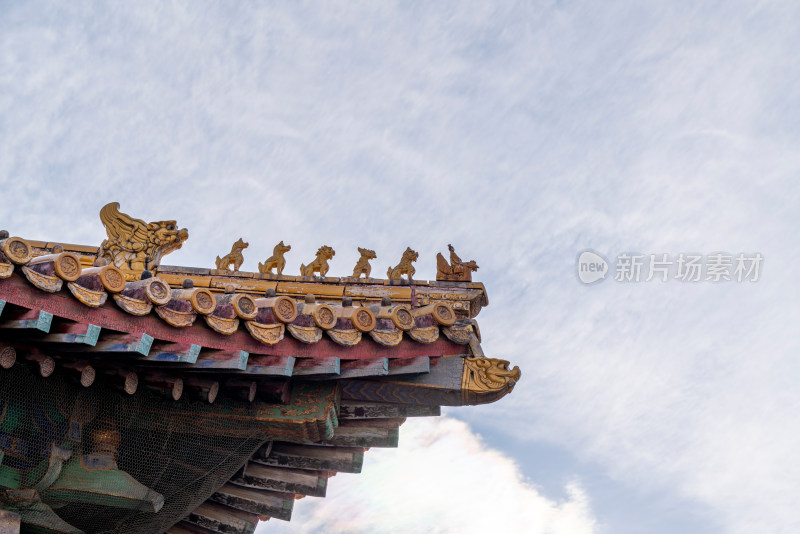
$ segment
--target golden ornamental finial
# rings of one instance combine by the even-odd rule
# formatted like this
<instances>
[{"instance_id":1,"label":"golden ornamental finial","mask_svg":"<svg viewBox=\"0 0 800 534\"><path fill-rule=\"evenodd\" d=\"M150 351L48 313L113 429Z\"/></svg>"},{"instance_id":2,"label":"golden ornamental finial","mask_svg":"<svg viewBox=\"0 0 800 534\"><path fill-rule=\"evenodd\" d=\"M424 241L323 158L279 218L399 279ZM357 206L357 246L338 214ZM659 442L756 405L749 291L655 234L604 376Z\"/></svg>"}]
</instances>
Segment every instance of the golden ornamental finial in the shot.
<instances>
[{"instance_id":1,"label":"golden ornamental finial","mask_svg":"<svg viewBox=\"0 0 800 534\"><path fill-rule=\"evenodd\" d=\"M462 378L462 401L464 405L473 405L493 402L511 392L522 374L518 366L509 371L509 361L492 358L478 357L465 357Z\"/></svg>"},{"instance_id":2,"label":"golden ornamental finial","mask_svg":"<svg viewBox=\"0 0 800 534\"><path fill-rule=\"evenodd\" d=\"M243 256L242 251L249 246L249 243L244 242L242 238L239 238L232 246L230 253L221 258L217 256L215 261L217 270L229 270L232 264L234 273L239 270L243 262Z\"/></svg>"},{"instance_id":3,"label":"golden ornamental finial","mask_svg":"<svg viewBox=\"0 0 800 534\"><path fill-rule=\"evenodd\" d=\"M361 255L354 268L352 276L354 278L360 278L361 274L364 274L366 279L370 277L371 267L368 261L376 258L376 253L372 250L357 247Z\"/></svg>"},{"instance_id":4,"label":"golden ornamental finial","mask_svg":"<svg viewBox=\"0 0 800 534\"><path fill-rule=\"evenodd\" d=\"M328 261L335 255L335 251L330 246L323 245L317 251L315 259L308 266L301 264L300 270L301 276L312 277L315 272L319 272L319 276L324 277L327 273L329 269Z\"/></svg>"},{"instance_id":5,"label":"golden ornamental finial","mask_svg":"<svg viewBox=\"0 0 800 534\"><path fill-rule=\"evenodd\" d=\"M437 272L436 281L471 281L471 273L479 268L478 264L473 260L466 262L462 261L455 251L452 245L448 244L450 255L450 263L447 262L441 253L437 253Z\"/></svg>"},{"instance_id":6,"label":"golden ornamental finial","mask_svg":"<svg viewBox=\"0 0 800 534\"><path fill-rule=\"evenodd\" d=\"M412 280L415 270L411 263L418 259L418 253L409 247L407 247L402 256L399 264L393 268L390 267L387 272L387 276L389 280L398 280L402 279L402 275L406 273L408 281Z\"/></svg>"},{"instance_id":7,"label":"golden ornamental finial","mask_svg":"<svg viewBox=\"0 0 800 534\"><path fill-rule=\"evenodd\" d=\"M104 240L98 250L98 256L106 259L121 270L128 280L138 280L142 272L146 270L154 271L158 266L163 256L180 248L188 238L188 229L177 229L176 221L159 221L147 223L139 219L135 219L119 211L119 203L113 202L104 206L100 212L100 217L106 229L108 239Z\"/></svg>"},{"instance_id":8,"label":"golden ornamental finial","mask_svg":"<svg viewBox=\"0 0 800 534\"><path fill-rule=\"evenodd\" d=\"M273 248L273 255L266 259L263 263L259 262L258 267L261 274L271 274L272 268L277 270L277 275L281 275L285 266L285 261L284 254L291 250L291 245L286 245L281 241Z\"/></svg>"}]
</instances>

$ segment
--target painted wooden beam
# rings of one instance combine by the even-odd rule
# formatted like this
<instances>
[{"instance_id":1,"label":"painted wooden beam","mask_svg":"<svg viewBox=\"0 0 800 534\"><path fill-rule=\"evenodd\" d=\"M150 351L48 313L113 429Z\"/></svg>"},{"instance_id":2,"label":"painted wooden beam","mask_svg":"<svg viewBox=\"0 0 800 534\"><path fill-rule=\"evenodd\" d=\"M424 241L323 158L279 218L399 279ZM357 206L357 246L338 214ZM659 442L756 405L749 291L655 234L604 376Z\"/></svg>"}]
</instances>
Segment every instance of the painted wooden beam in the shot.
<instances>
[{"instance_id":1,"label":"painted wooden beam","mask_svg":"<svg viewBox=\"0 0 800 534\"><path fill-rule=\"evenodd\" d=\"M55 318L48 333L39 340L49 343L57 343L96 346L101 330L100 326L88 323L81 323Z\"/></svg>"},{"instance_id":2,"label":"painted wooden beam","mask_svg":"<svg viewBox=\"0 0 800 534\"><path fill-rule=\"evenodd\" d=\"M462 377L464 369L464 359L459 357L450 358L431 358L431 373L414 375L409 375L371 380L347 380L342 382L342 400L383 402L408 404L447 405L459 406L464 404L462 398Z\"/></svg>"},{"instance_id":3,"label":"painted wooden beam","mask_svg":"<svg viewBox=\"0 0 800 534\"><path fill-rule=\"evenodd\" d=\"M258 383L256 396L260 401L275 404L288 404L291 397L291 381L288 379L280 379L276 380L272 379L262 379L257 381Z\"/></svg>"},{"instance_id":4,"label":"painted wooden beam","mask_svg":"<svg viewBox=\"0 0 800 534\"><path fill-rule=\"evenodd\" d=\"M191 367L192 370L222 370L226 369L235 370L246 370L249 353L243 350L216 350L202 349L199 354L196 361Z\"/></svg>"},{"instance_id":5,"label":"painted wooden beam","mask_svg":"<svg viewBox=\"0 0 800 534\"><path fill-rule=\"evenodd\" d=\"M160 341L155 341L152 345L149 354L139 360L154 362L164 362L187 363L193 364L196 362L202 346L196 344L164 342Z\"/></svg>"},{"instance_id":6,"label":"painted wooden beam","mask_svg":"<svg viewBox=\"0 0 800 534\"><path fill-rule=\"evenodd\" d=\"M253 459L263 459L268 458L270 454L274 445L274 441L268 441L257 449L252 456ZM241 469L245 469L244 465Z\"/></svg>"},{"instance_id":7,"label":"painted wooden beam","mask_svg":"<svg viewBox=\"0 0 800 534\"><path fill-rule=\"evenodd\" d=\"M146 388L151 391L168 399L178 400L182 397L184 386L183 379L179 377L157 372L149 372L142 375L142 380Z\"/></svg>"},{"instance_id":8,"label":"painted wooden beam","mask_svg":"<svg viewBox=\"0 0 800 534\"><path fill-rule=\"evenodd\" d=\"M50 376L55 369L55 360L50 356L42 353L37 350L30 351L26 351L25 358L33 364L41 377L46 378Z\"/></svg>"},{"instance_id":9,"label":"painted wooden beam","mask_svg":"<svg viewBox=\"0 0 800 534\"><path fill-rule=\"evenodd\" d=\"M418 356L420 357L406 358L391 358L389 361L388 375L400 375L409 374L430 373L430 358L426 356Z\"/></svg>"},{"instance_id":10,"label":"painted wooden beam","mask_svg":"<svg viewBox=\"0 0 800 534\"><path fill-rule=\"evenodd\" d=\"M340 407L340 412L339 417L340 421L345 420L418 417L439 416L441 413L441 407L436 405L414 404L400 404L384 403L364 401L352 401L342 400Z\"/></svg>"},{"instance_id":11,"label":"painted wooden beam","mask_svg":"<svg viewBox=\"0 0 800 534\"><path fill-rule=\"evenodd\" d=\"M247 363L246 372L248 374L271 376L292 376L293 371L296 359L290 356L277 356L255 355L250 355Z\"/></svg>"},{"instance_id":12,"label":"painted wooden beam","mask_svg":"<svg viewBox=\"0 0 800 534\"><path fill-rule=\"evenodd\" d=\"M45 333L49 332L53 319L53 315L46 311L31 309L17 308L15 309L6 309L2 320L0 320L0 329L4 330L31 331L43 332Z\"/></svg>"},{"instance_id":13,"label":"painted wooden beam","mask_svg":"<svg viewBox=\"0 0 800 534\"><path fill-rule=\"evenodd\" d=\"M102 369L106 378L106 382L116 389L129 395L133 395L138 390L139 380L138 374L132 371L115 367Z\"/></svg>"},{"instance_id":14,"label":"painted wooden beam","mask_svg":"<svg viewBox=\"0 0 800 534\"><path fill-rule=\"evenodd\" d=\"M324 357L320 358L298 358L295 362L293 372L293 376L328 375L338 375L340 372L340 359L336 357Z\"/></svg>"},{"instance_id":15,"label":"painted wooden beam","mask_svg":"<svg viewBox=\"0 0 800 534\"><path fill-rule=\"evenodd\" d=\"M149 368L179 369L183 372L203 372L214 371L218 372L237 371L243 371L247 368L247 364L249 357L249 353L241 350L224 350L208 349L200 347L198 353L193 362L187 361L183 362L171 360L147 360ZM185 358L191 361L191 354L187 354ZM170 358L173 356L167 355L166 358Z\"/></svg>"},{"instance_id":16,"label":"painted wooden beam","mask_svg":"<svg viewBox=\"0 0 800 534\"><path fill-rule=\"evenodd\" d=\"M187 398L204 401L213 404L217 397L219 390L219 382L211 380L206 380L193 377L186 377L184 380L184 392Z\"/></svg>"},{"instance_id":17,"label":"painted wooden beam","mask_svg":"<svg viewBox=\"0 0 800 534\"><path fill-rule=\"evenodd\" d=\"M327 471L307 470L270 466L250 461L246 466L244 470L230 479L231 483L239 486L256 489L262 489L320 497L325 497L328 479Z\"/></svg>"},{"instance_id":18,"label":"painted wooden beam","mask_svg":"<svg viewBox=\"0 0 800 534\"><path fill-rule=\"evenodd\" d=\"M97 354L104 354L127 355L137 357L148 355L153 342L153 337L145 333L140 334L102 334L94 347L81 348L82 351Z\"/></svg>"},{"instance_id":19,"label":"painted wooden beam","mask_svg":"<svg viewBox=\"0 0 800 534\"><path fill-rule=\"evenodd\" d=\"M363 463L364 448L355 447L342 447L294 444L283 442L275 442L268 458L258 458L253 461L267 465L312 470L334 471L352 473L360 473Z\"/></svg>"},{"instance_id":20,"label":"painted wooden beam","mask_svg":"<svg viewBox=\"0 0 800 534\"><path fill-rule=\"evenodd\" d=\"M17 353L15 348L11 345L0 343L0 368L7 369L11 369L15 365L17 358Z\"/></svg>"},{"instance_id":21,"label":"painted wooden beam","mask_svg":"<svg viewBox=\"0 0 800 534\"><path fill-rule=\"evenodd\" d=\"M238 400L251 403L255 400L258 388L258 383L252 380L232 378L224 380L223 384L225 395Z\"/></svg>"},{"instance_id":22,"label":"painted wooden beam","mask_svg":"<svg viewBox=\"0 0 800 534\"><path fill-rule=\"evenodd\" d=\"M68 376L75 381L79 382L84 387L89 387L94 383L96 376L96 369L86 361L78 360L62 360L62 368L66 371Z\"/></svg>"},{"instance_id":23,"label":"painted wooden beam","mask_svg":"<svg viewBox=\"0 0 800 534\"><path fill-rule=\"evenodd\" d=\"M324 443L336 446L375 447L393 448L398 446L399 438L399 426L405 421L404 417L397 419L346 420L341 420L339 426L335 429L333 437Z\"/></svg>"},{"instance_id":24,"label":"painted wooden beam","mask_svg":"<svg viewBox=\"0 0 800 534\"><path fill-rule=\"evenodd\" d=\"M206 501L191 512L185 520L187 522L207 529L216 532L230 534L252 534L258 522L258 516L234 509L219 504L211 503Z\"/></svg>"},{"instance_id":25,"label":"painted wooden beam","mask_svg":"<svg viewBox=\"0 0 800 534\"><path fill-rule=\"evenodd\" d=\"M388 374L389 368L389 358L378 358L376 359L348 360L342 360L340 364L340 378L351 378L371 376L384 376Z\"/></svg>"},{"instance_id":26,"label":"painted wooden beam","mask_svg":"<svg viewBox=\"0 0 800 534\"><path fill-rule=\"evenodd\" d=\"M208 500L257 515L265 515L286 521L291 519L295 495L266 490L246 488L228 483L219 488Z\"/></svg>"}]
</instances>

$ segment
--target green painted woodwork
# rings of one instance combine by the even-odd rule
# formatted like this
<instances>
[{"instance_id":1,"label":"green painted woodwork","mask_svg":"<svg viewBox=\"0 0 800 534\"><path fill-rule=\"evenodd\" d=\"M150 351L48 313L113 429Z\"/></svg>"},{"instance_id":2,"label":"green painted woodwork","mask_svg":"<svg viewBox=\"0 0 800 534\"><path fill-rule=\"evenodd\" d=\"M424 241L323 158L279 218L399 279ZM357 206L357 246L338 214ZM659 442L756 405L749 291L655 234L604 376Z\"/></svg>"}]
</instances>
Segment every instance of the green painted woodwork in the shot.
<instances>
[{"instance_id":1,"label":"green painted woodwork","mask_svg":"<svg viewBox=\"0 0 800 534\"><path fill-rule=\"evenodd\" d=\"M68 503L95 504L119 508L152 512L158 512L164 504L163 496L141 484L128 474L118 469L112 457L108 455L94 454L77 456L64 463L59 477L50 487L42 492L42 499L55 506Z\"/></svg>"},{"instance_id":2,"label":"green painted woodwork","mask_svg":"<svg viewBox=\"0 0 800 534\"><path fill-rule=\"evenodd\" d=\"M22 532L73 533L94 531L97 521L127 521L128 517L148 518L173 517L176 511L185 515L196 506L191 491L210 496L222 481L228 480L260 444L270 439L307 443L333 438L338 422L339 385L331 382L297 382L285 385L287 404L240 402L227 394L212 404L190 400L168 401L144 391L127 397L103 385L82 389L59 374L44 380L25 366L17 366L0 376L0 490L34 491L36 502L6 503L6 507L22 516ZM102 439L102 430L110 427L119 433L118 443ZM312 493L324 493L327 478L316 476ZM288 503L272 503L274 515L289 515ZM131 526L126 532L134 532L137 527ZM157 451L150 449L156 443Z\"/></svg>"},{"instance_id":3,"label":"green painted woodwork","mask_svg":"<svg viewBox=\"0 0 800 534\"><path fill-rule=\"evenodd\" d=\"M299 382L294 384L289 403L284 405L260 402L244 403L229 399L222 399L211 405L187 404L180 400L167 416L160 410L144 410L130 424L142 429L212 436L259 438L263 441L274 439L298 442L316 442L331 438L338 423L336 412L338 386L334 383Z\"/></svg>"},{"instance_id":4,"label":"green painted woodwork","mask_svg":"<svg viewBox=\"0 0 800 534\"><path fill-rule=\"evenodd\" d=\"M7 489L16 489L20 487L21 480L22 478L20 470L11 467L6 465L0 465L0 488Z\"/></svg>"},{"instance_id":5,"label":"green painted woodwork","mask_svg":"<svg viewBox=\"0 0 800 534\"><path fill-rule=\"evenodd\" d=\"M18 404L6 401L4 402L0 398L0 403L2 406L0 413L0 432L12 433L15 430L24 422L25 414L24 408Z\"/></svg>"},{"instance_id":6,"label":"green painted woodwork","mask_svg":"<svg viewBox=\"0 0 800 534\"><path fill-rule=\"evenodd\" d=\"M59 447L54 442L51 446L51 453L49 458L41 462L34 468L24 475L21 484L23 487L43 490L49 487L60 476L63 464L66 461L72 456L72 452Z\"/></svg>"},{"instance_id":7,"label":"green painted woodwork","mask_svg":"<svg viewBox=\"0 0 800 534\"><path fill-rule=\"evenodd\" d=\"M9 508L20 516L22 527L22 532L28 533L45 534L84 534L84 532L74 527L63 520L47 505L37 500L19 501Z\"/></svg>"}]
</instances>

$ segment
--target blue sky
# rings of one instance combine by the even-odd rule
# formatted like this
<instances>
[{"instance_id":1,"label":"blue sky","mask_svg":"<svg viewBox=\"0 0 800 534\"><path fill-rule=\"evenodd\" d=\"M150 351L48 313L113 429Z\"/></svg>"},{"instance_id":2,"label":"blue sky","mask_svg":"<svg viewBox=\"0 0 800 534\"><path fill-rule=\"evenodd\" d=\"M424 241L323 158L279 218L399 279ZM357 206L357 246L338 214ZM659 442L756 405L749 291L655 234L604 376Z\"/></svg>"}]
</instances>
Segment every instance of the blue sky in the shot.
<instances>
[{"instance_id":1,"label":"blue sky","mask_svg":"<svg viewBox=\"0 0 800 534\"><path fill-rule=\"evenodd\" d=\"M5 199L1 226L21 237L98 245L105 236L97 214L105 202L120 201L122 211L147 220L176 219L191 232L189 242L164 263L207 267L240 236L250 243L243 268L254 271L280 239L292 245L285 272L293 272L324 243L337 250L330 274L350 274L360 245L377 251L376 272L397 262L406 245L418 249L417 278L435 277L435 254L452 242L463 259L476 259L491 302L479 317L486 353L521 366L523 378L512 395L488 407L449 410L438 420L410 421L402 427L400 450L370 450L362 475L333 478L328 498L299 500L292 523L268 522L263 532L480 532L476 501L498 531L564 533L797 532L800 520L794 497L800 491L798 354L797 207L800 203L798 8L793 2L262 3L138 2L129 4L0 2L0 185ZM613 261L621 253L761 253L765 260L757 283L578 283L575 256L589 247Z\"/></svg>"}]
</instances>

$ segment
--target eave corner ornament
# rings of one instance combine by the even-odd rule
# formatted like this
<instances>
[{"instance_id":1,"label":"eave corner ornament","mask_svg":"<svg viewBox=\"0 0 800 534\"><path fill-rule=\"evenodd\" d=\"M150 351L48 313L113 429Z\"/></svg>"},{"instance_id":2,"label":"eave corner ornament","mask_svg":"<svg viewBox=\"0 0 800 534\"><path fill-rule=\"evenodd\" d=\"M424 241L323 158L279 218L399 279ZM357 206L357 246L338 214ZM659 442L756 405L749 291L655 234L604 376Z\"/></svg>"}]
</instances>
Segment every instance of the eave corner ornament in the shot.
<instances>
[{"instance_id":1,"label":"eave corner ornament","mask_svg":"<svg viewBox=\"0 0 800 534\"><path fill-rule=\"evenodd\" d=\"M479 267L476 262L472 260L465 262L457 255L452 245L448 244L450 255L450 263L447 262L441 253L437 253L437 272L436 281L471 281L471 276L472 272L478 270Z\"/></svg>"},{"instance_id":2,"label":"eave corner ornament","mask_svg":"<svg viewBox=\"0 0 800 534\"><path fill-rule=\"evenodd\" d=\"M108 238L103 241L98 251L98 257L104 258L120 269L128 280L138 280L144 270L153 270L159 266L162 257L180 248L188 236L188 229L178 229L176 221L158 221L147 223L119 211L119 203L113 202L104 206L99 213L106 230Z\"/></svg>"},{"instance_id":3,"label":"eave corner ornament","mask_svg":"<svg viewBox=\"0 0 800 534\"><path fill-rule=\"evenodd\" d=\"M491 403L509 393L513 390L521 375L519 366L509 370L509 361L482 357L466 357L462 378L462 386L463 404L468 405Z\"/></svg>"}]
</instances>

